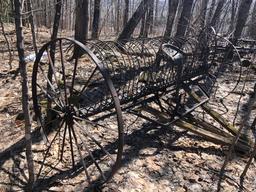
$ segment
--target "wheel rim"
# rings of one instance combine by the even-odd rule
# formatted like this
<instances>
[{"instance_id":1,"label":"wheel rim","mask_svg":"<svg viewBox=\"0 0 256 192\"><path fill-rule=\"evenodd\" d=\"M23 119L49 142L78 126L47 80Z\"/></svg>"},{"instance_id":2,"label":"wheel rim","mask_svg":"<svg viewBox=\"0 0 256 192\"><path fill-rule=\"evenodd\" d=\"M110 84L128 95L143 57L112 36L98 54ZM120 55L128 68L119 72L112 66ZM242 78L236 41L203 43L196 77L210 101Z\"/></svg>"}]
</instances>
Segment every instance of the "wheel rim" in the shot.
<instances>
[{"instance_id":1,"label":"wheel rim","mask_svg":"<svg viewBox=\"0 0 256 192\"><path fill-rule=\"evenodd\" d=\"M102 184L109 180L117 170L120 165L123 147L123 125L120 104L116 92L107 72L93 53L80 43L71 39L61 38L45 44L40 51L36 59L34 66L32 80L32 95L35 114L39 124L45 133L45 137L47 142L42 154L38 155L37 159L40 163L38 170L38 178L43 178L50 177L61 170L82 170L86 179L82 179L83 176L79 176L87 185L96 184ZM84 53L81 58L71 60L73 47L79 47ZM55 54L50 51L51 47L55 47ZM55 164L55 169L49 165L48 164ZM106 118L98 118L104 116Z\"/></svg>"}]
</instances>

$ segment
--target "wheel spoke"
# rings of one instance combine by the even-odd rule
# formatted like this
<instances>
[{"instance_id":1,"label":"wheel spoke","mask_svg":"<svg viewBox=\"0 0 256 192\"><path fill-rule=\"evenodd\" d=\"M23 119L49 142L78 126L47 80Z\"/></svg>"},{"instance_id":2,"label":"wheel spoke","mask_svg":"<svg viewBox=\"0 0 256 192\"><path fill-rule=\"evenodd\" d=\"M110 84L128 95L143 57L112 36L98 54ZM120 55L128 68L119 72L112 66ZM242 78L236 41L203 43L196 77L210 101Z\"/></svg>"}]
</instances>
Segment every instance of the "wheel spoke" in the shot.
<instances>
[{"instance_id":1,"label":"wheel spoke","mask_svg":"<svg viewBox=\"0 0 256 192\"><path fill-rule=\"evenodd\" d=\"M48 47L47 50L47 54L50 65L50 68L53 74L53 76L57 86L60 93L60 95L64 101L64 98L62 94L61 89L58 84L58 80L56 74L55 68L51 57L49 51Z\"/></svg>"},{"instance_id":2,"label":"wheel spoke","mask_svg":"<svg viewBox=\"0 0 256 192\"><path fill-rule=\"evenodd\" d=\"M87 167L83 157L82 153L78 144L76 135L74 131L73 127L70 126L69 129L71 129L75 142L78 152L84 168L87 179L89 184L91 183L91 180L87 170Z\"/></svg>"},{"instance_id":3,"label":"wheel spoke","mask_svg":"<svg viewBox=\"0 0 256 192\"><path fill-rule=\"evenodd\" d=\"M71 131L70 127L68 124L69 137L70 147L71 153L72 163L73 169L75 166L74 153L73 149L73 145Z\"/></svg>"},{"instance_id":4,"label":"wheel spoke","mask_svg":"<svg viewBox=\"0 0 256 192\"><path fill-rule=\"evenodd\" d=\"M37 85L45 95L48 99L52 100L58 107L62 108L61 104L57 103L57 100L56 102L54 98L53 100L53 97L47 93L47 91L39 85L37 83Z\"/></svg>"},{"instance_id":5,"label":"wheel spoke","mask_svg":"<svg viewBox=\"0 0 256 192\"><path fill-rule=\"evenodd\" d=\"M96 160L90 150L87 146L86 143L81 136L80 134L79 136L80 138L83 144L83 145L91 158L96 167L99 171L103 179L106 180L106 177L100 167L96 161Z\"/></svg>"},{"instance_id":6,"label":"wheel spoke","mask_svg":"<svg viewBox=\"0 0 256 192\"><path fill-rule=\"evenodd\" d=\"M73 90L75 81L76 71L77 71L78 57L76 57L74 67L73 73L71 86L70 91L70 97L74 96L73 95Z\"/></svg>"},{"instance_id":7,"label":"wheel spoke","mask_svg":"<svg viewBox=\"0 0 256 192\"><path fill-rule=\"evenodd\" d=\"M41 70L44 77L47 81L48 84L46 85L49 85L54 93L57 95L59 94L55 91L55 90L54 86L47 76L45 75L44 71L40 65L39 66L40 70ZM60 99L58 97L58 99L62 106L64 105Z\"/></svg>"},{"instance_id":8,"label":"wheel spoke","mask_svg":"<svg viewBox=\"0 0 256 192\"><path fill-rule=\"evenodd\" d=\"M45 154L41 165L39 171L37 175L37 177L38 179L40 175L45 162L48 154L52 145L60 131L62 126L63 126L63 125L65 121L62 119L60 126L58 130L54 136L47 149Z\"/></svg>"},{"instance_id":9,"label":"wheel spoke","mask_svg":"<svg viewBox=\"0 0 256 192\"><path fill-rule=\"evenodd\" d=\"M83 93L84 92L85 92L88 87L91 80L97 69L97 67L95 67L92 73L89 78L86 82L84 86L80 92L79 95L80 97Z\"/></svg>"},{"instance_id":10,"label":"wheel spoke","mask_svg":"<svg viewBox=\"0 0 256 192\"><path fill-rule=\"evenodd\" d=\"M63 156L64 148L66 135L67 125L66 123L65 125L63 137L62 146L60 156L60 161L63 161Z\"/></svg>"},{"instance_id":11,"label":"wheel spoke","mask_svg":"<svg viewBox=\"0 0 256 192\"><path fill-rule=\"evenodd\" d=\"M64 91L66 106L68 103L67 95L66 84L66 80L65 69L63 56L62 41L61 40L59 41L60 51L61 62L62 68L62 73L64 84Z\"/></svg>"},{"instance_id":12,"label":"wheel spoke","mask_svg":"<svg viewBox=\"0 0 256 192\"><path fill-rule=\"evenodd\" d=\"M98 126L104 128L108 130L110 130L116 133L118 133L118 130L113 129L109 127L107 127L96 122L91 121L87 119L82 118L75 116L73 117L78 120L84 121L84 122L94 126Z\"/></svg>"},{"instance_id":13,"label":"wheel spoke","mask_svg":"<svg viewBox=\"0 0 256 192\"><path fill-rule=\"evenodd\" d=\"M92 136L90 134L86 129L83 125L83 128L75 119L74 122L82 131L83 129L83 133L85 133L89 138L93 140L96 145L102 149L100 150L102 150L110 157L112 161L115 161L108 151L106 151L106 149L101 145L99 141L98 141Z\"/></svg>"}]
</instances>

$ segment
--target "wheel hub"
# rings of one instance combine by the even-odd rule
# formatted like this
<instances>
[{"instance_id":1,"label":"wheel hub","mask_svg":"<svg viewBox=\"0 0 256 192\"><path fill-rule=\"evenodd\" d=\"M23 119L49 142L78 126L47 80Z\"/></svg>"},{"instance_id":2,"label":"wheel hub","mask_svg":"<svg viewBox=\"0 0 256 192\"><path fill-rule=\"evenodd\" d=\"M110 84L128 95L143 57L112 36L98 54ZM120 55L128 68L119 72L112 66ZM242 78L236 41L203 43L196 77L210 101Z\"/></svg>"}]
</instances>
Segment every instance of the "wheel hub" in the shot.
<instances>
[{"instance_id":1,"label":"wheel hub","mask_svg":"<svg viewBox=\"0 0 256 192\"><path fill-rule=\"evenodd\" d=\"M64 108L63 112L65 113L64 118L65 116L64 120L65 119L67 124L71 125L73 124L74 116L78 115L76 114L76 110L74 106L72 104L70 105L69 105L65 107Z\"/></svg>"}]
</instances>

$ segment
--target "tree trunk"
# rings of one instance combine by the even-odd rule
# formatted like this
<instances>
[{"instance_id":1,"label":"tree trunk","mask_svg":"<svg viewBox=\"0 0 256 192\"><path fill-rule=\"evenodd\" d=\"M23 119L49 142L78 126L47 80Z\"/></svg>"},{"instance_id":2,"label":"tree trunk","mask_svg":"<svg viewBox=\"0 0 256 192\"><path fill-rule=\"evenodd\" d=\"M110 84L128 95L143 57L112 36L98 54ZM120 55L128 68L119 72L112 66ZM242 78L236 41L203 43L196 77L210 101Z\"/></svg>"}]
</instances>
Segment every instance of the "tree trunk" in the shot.
<instances>
[{"instance_id":1,"label":"tree trunk","mask_svg":"<svg viewBox=\"0 0 256 192\"><path fill-rule=\"evenodd\" d=\"M53 40L57 38L60 21L61 13L62 4L62 0L57 0L55 7L55 14L54 18L53 29L51 37L51 40ZM53 48L51 48L51 52L54 51L55 51L55 47Z\"/></svg>"},{"instance_id":2,"label":"tree trunk","mask_svg":"<svg viewBox=\"0 0 256 192\"><path fill-rule=\"evenodd\" d=\"M238 17L235 29L234 36L234 42L232 43L236 44L237 39L241 37L242 32L248 17L250 8L252 1L253 0L245 0L241 1L238 12Z\"/></svg>"},{"instance_id":3,"label":"tree trunk","mask_svg":"<svg viewBox=\"0 0 256 192\"><path fill-rule=\"evenodd\" d=\"M116 16L116 33L117 35L120 31L120 11L121 7L120 4L120 0L117 0Z\"/></svg>"},{"instance_id":4,"label":"tree trunk","mask_svg":"<svg viewBox=\"0 0 256 192\"><path fill-rule=\"evenodd\" d=\"M191 11L193 3L193 0L184 0L183 2L183 6L180 18L178 24L177 28L176 37L184 37L188 26L191 15Z\"/></svg>"},{"instance_id":5,"label":"tree trunk","mask_svg":"<svg viewBox=\"0 0 256 192\"><path fill-rule=\"evenodd\" d=\"M34 180L34 167L32 151L31 129L31 120L29 110L29 103L28 86L27 71L25 59L24 46L24 40L22 28L22 24L21 11L22 13L21 5L21 1L19 0L14 0L15 21L16 33L17 43L17 47L19 59L20 72L21 76L22 94L22 107L24 115L25 123L25 129L26 151L26 156L28 168L29 177L28 186L28 190L31 191L33 186Z\"/></svg>"},{"instance_id":6,"label":"tree trunk","mask_svg":"<svg viewBox=\"0 0 256 192\"><path fill-rule=\"evenodd\" d=\"M202 0L201 4L200 19L200 26L203 28L204 27L206 23L205 24L206 20L206 16L208 1L210 0Z\"/></svg>"},{"instance_id":7,"label":"tree trunk","mask_svg":"<svg viewBox=\"0 0 256 192\"><path fill-rule=\"evenodd\" d=\"M140 32L139 36L140 38L145 36L145 30L146 20L147 10L143 16L142 15L141 21L141 25Z\"/></svg>"},{"instance_id":8,"label":"tree trunk","mask_svg":"<svg viewBox=\"0 0 256 192\"><path fill-rule=\"evenodd\" d=\"M207 22L207 26L210 25L211 22L214 9L215 8L216 0L212 0L208 15Z\"/></svg>"},{"instance_id":9,"label":"tree trunk","mask_svg":"<svg viewBox=\"0 0 256 192\"><path fill-rule=\"evenodd\" d=\"M98 39L99 29L100 13L100 6L101 0L95 0L94 5L94 11L92 29L92 39Z\"/></svg>"},{"instance_id":10,"label":"tree trunk","mask_svg":"<svg viewBox=\"0 0 256 192\"><path fill-rule=\"evenodd\" d=\"M237 7L236 5L237 5L236 1L239 2L236 0L232 0L232 4L231 7L232 5L231 9L230 20L229 32L232 32L234 29L235 23L235 19Z\"/></svg>"},{"instance_id":11,"label":"tree trunk","mask_svg":"<svg viewBox=\"0 0 256 192\"><path fill-rule=\"evenodd\" d=\"M30 12L29 19L31 29L32 37L33 48L34 48L35 53L36 55L38 51L37 51L36 36L35 32L34 17L33 9L32 7L31 0L27 0L28 11Z\"/></svg>"},{"instance_id":12,"label":"tree trunk","mask_svg":"<svg viewBox=\"0 0 256 192\"><path fill-rule=\"evenodd\" d=\"M157 26L158 26L158 22L159 18L158 19L159 14L158 16L159 12L159 0L156 0L155 5L155 10L154 21L154 25Z\"/></svg>"},{"instance_id":13,"label":"tree trunk","mask_svg":"<svg viewBox=\"0 0 256 192\"><path fill-rule=\"evenodd\" d=\"M89 0L88 4L89 3L88 7L89 5L89 8L88 13L89 11L88 16L88 21L89 29L87 30L92 31L93 29L93 18L94 18L93 14L94 14L92 10L93 10L93 7L94 7L95 10L95 7L93 5L94 0L93 2L93 0Z\"/></svg>"},{"instance_id":14,"label":"tree trunk","mask_svg":"<svg viewBox=\"0 0 256 192\"><path fill-rule=\"evenodd\" d=\"M167 1L168 0L165 0L163 6L161 10L160 18L162 19L164 16L164 12Z\"/></svg>"},{"instance_id":15,"label":"tree trunk","mask_svg":"<svg viewBox=\"0 0 256 192\"><path fill-rule=\"evenodd\" d=\"M88 4L88 0L77 0L76 11L75 31L75 39L85 44L85 43L88 38L88 25L89 19ZM74 52L74 56L75 58L81 56L81 50L77 49L79 48L75 46Z\"/></svg>"},{"instance_id":16,"label":"tree trunk","mask_svg":"<svg viewBox=\"0 0 256 192\"><path fill-rule=\"evenodd\" d=\"M167 20L166 27L164 35L165 38L167 38L171 36L172 28L173 30L173 25L175 17L176 14L179 1L180 0L169 0L168 9L168 16Z\"/></svg>"},{"instance_id":17,"label":"tree trunk","mask_svg":"<svg viewBox=\"0 0 256 192\"><path fill-rule=\"evenodd\" d=\"M123 29L127 23L129 15L129 0L125 0L124 17L123 15Z\"/></svg>"},{"instance_id":18,"label":"tree trunk","mask_svg":"<svg viewBox=\"0 0 256 192\"><path fill-rule=\"evenodd\" d=\"M130 38L132 34L142 17L145 13L149 4L150 1L146 0L142 0L140 4L137 9L129 20L128 22L120 34L117 40L118 41L123 41Z\"/></svg>"},{"instance_id":19,"label":"tree trunk","mask_svg":"<svg viewBox=\"0 0 256 192\"><path fill-rule=\"evenodd\" d=\"M225 1L223 0L219 1L219 2L212 18L210 24L211 26L215 27L217 23L220 19L221 13L222 13L222 9L224 5Z\"/></svg>"},{"instance_id":20,"label":"tree trunk","mask_svg":"<svg viewBox=\"0 0 256 192\"><path fill-rule=\"evenodd\" d=\"M62 0L57 0L55 7L55 13L53 27L51 38L51 40L53 40L57 38L60 22L61 13L62 5ZM55 51L55 47L56 48L55 44L52 44L50 48L50 53L51 59L54 65L55 58L54 60ZM49 68L49 72L48 76L50 73L50 77L52 73L51 71L51 67ZM48 78L51 80L51 77Z\"/></svg>"},{"instance_id":21,"label":"tree trunk","mask_svg":"<svg viewBox=\"0 0 256 192\"><path fill-rule=\"evenodd\" d=\"M255 2L253 9L250 21L249 30L249 34L250 38L254 39L255 41L256 39L256 4Z\"/></svg>"},{"instance_id":22,"label":"tree trunk","mask_svg":"<svg viewBox=\"0 0 256 192\"><path fill-rule=\"evenodd\" d=\"M9 54L9 66L11 70L12 68L12 61L13 59L11 50L10 43L5 32L3 20L2 22L1 14L0 16L0 20L1 30L5 40Z\"/></svg>"},{"instance_id":23,"label":"tree trunk","mask_svg":"<svg viewBox=\"0 0 256 192\"><path fill-rule=\"evenodd\" d=\"M149 31L151 34L153 30L154 16L154 0L149 0L150 2L149 6L148 7L148 13L146 19L145 33L145 37L148 37Z\"/></svg>"}]
</instances>

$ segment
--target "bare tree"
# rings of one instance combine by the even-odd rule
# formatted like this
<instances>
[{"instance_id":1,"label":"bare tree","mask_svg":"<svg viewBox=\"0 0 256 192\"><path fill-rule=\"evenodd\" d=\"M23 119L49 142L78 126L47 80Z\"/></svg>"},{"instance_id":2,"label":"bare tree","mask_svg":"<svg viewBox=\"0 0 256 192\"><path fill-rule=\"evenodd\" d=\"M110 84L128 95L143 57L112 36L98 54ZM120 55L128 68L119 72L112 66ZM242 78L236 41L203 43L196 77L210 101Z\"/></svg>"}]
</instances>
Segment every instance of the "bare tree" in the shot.
<instances>
[{"instance_id":1,"label":"bare tree","mask_svg":"<svg viewBox=\"0 0 256 192\"><path fill-rule=\"evenodd\" d=\"M154 18L154 4L155 0L149 0L150 2L149 6L148 7L148 12L146 20L146 31L145 33L147 38L149 31L151 34L153 30Z\"/></svg>"},{"instance_id":2,"label":"bare tree","mask_svg":"<svg viewBox=\"0 0 256 192\"><path fill-rule=\"evenodd\" d=\"M142 18L141 24L140 37L148 37L149 32L152 32L153 21L154 17L154 0L149 0L149 6L148 6L146 11Z\"/></svg>"},{"instance_id":3,"label":"bare tree","mask_svg":"<svg viewBox=\"0 0 256 192\"><path fill-rule=\"evenodd\" d=\"M10 43L5 32L3 20L2 22L1 14L0 16L0 20L1 30L5 40L9 54L9 63L8 61L10 69L12 69L12 62L13 58L12 60L12 54L11 50Z\"/></svg>"},{"instance_id":4,"label":"bare tree","mask_svg":"<svg viewBox=\"0 0 256 192\"><path fill-rule=\"evenodd\" d=\"M117 0L116 5L116 33L117 35L120 31L120 17L121 13L120 8L121 10L120 3L121 5L120 0Z\"/></svg>"},{"instance_id":5,"label":"bare tree","mask_svg":"<svg viewBox=\"0 0 256 192\"><path fill-rule=\"evenodd\" d=\"M15 23L16 30L17 46L17 47L19 58L19 62L21 78L22 78L21 82L22 88L22 107L24 115L25 121L25 129L26 151L26 156L27 160L29 177L28 186L28 190L31 191L33 186L34 180L34 167L32 151L31 129L31 120L29 110L29 104L28 85L27 68L25 60L24 45L24 40L22 28L22 19L21 15L22 9L21 4L21 0L14 0Z\"/></svg>"},{"instance_id":6,"label":"bare tree","mask_svg":"<svg viewBox=\"0 0 256 192\"><path fill-rule=\"evenodd\" d=\"M142 17L141 20L141 25L139 37L144 37L145 35L145 30L146 20L146 16L147 10Z\"/></svg>"},{"instance_id":7,"label":"bare tree","mask_svg":"<svg viewBox=\"0 0 256 192\"><path fill-rule=\"evenodd\" d=\"M249 28L249 35L252 39L256 40L256 4L255 2L253 9L250 21Z\"/></svg>"},{"instance_id":8,"label":"bare tree","mask_svg":"<svg viewBox=\"0 0 256 192\"><path fill-rule=\"evenodd\" d=\"M224 6L225 0L222 0L218 2L216 9L211 20L210 25L214 27L215 27L217 23L220 19L221 14L223 6Z\"/></svg>"},{"instance_id":9,"label":"bare tree","mask_svg":"<svg viewBox=\"0 0 256 192\"><path fill-rule=\"evenodd\" d=\"M123 29L118 38L117 41L124 41L126 39L130 38L134 30L138 24L142 17L145 13L150 2L151 1L146 0L142 0L136 11L135 11L133 15L129 20L126 25Z\"/></svg>"},{"instance_id":10,"label":"bare tree","mask_svg":"<svg viewBox=\"0 0 256 192\"><path fill-rule=\"evenodd\" d=\"M169 0L168 9L168 16L166 25L165 34L164 32L164 37L169 37L171 36L172 28L173 30L173 25L175 17L176 14L179 1L180 0Z\"/></svg>"},{"instance_id":11,"label":"bare tree","mask_svg":"<svg viewBox=\"0 0 256 192\"><path fill-rule=\"evenodd\" d=\"M92 39L98 39L99 33L99 27L100 11L100 6L101 0L95 0L94 5L93 23L92 26Z\"/></svg>"},{"instance_id":12,"label":"bare tree","mask_svg":"<svg viewBox=\"0 0 256 192\"><path fill-rule=\"evenodd\" d=\"M242 1L241 1L238 12L238 17L237 22L235 27L234 38L234 42L232 43L236 44L237 39L241 37L242 32L248 17L250 8L252 1L253 0L244 0Z\"/></svg>"},{"instance_id":13,"label":"bare tree","mask_svg":"<svg viewBox=\"0 0 256 192\"><path fill-rule=\"evenodd\" d=\"M76 13L75 30L75 39L83 43L85 43L88 38L88 29L89 19L88 4L88 0L77 0L76 3ZM74 50L74 56L72 57L78 57L80 56L81 52L76 46Z\"/></svg>"},{"instance_id":14,"label":"bare tree","mask_svg":"<svg viewBox=\"0 0 256 192\"><path fill-rule=\"evenodd\" d=\"M184 0L183 2L183 6L180 18L178 22L177 31L175 36L178 37L184 37L190 20L192 7L193 4L193 0Z\"/></svg>"},{"instance_id":15,"label":"bare tree","mask_svg":"<svg viewBox=\"0 0 256 192\"><path fill-rule=\"evenodd\" d=\"M128 21L129 16L129 12L130 8L129 10L129 4L130 0L124 0L125 5L124 8L124 13L123 24L123 28L125 26Z\"/></svg>"},{"instance_id":16,"label":"bare tree","mask_svg":"<svg viewBox=\"0 0 256 192\"><path fill-rule=\"evenodd\" d=\"M127 24L129 15L129 0L125 0L124 17L123 15L123 27Z\"/></svg>"},{"instance_id":17,"label":"bare tree","mask_svg":"<svg viewBox=\"0 0 256 192\"><path fill-rule=\"evenodd\" d=\"M155 3L155 8L154 21L154 25L158 26L156 25L158 25L158 20L159 14L158 16L159 12L159 0L156 0Z\"/></svg>"},{"instance_id":18,"label":"bare tree","mask_svg":"<svg viewBox=\"0 0 256 192\"><path fill-rule=\"evenodd\" d=\"M37 50L36 37L35 31L34 18L33 8L32 7L31 0L27 0L28 11L30 12L29 15L29 21L31 29L32 37L33 49L34 47L35 54L37 54Z\"/></svg>"},{"instance_id":19,"label":"bare tree","mask_svg":"<svg viewBox=\"0 0 256 192\"><path fill-rule=\"evenodd\" d=\"M207 9L208 1L210 0L202 0L201 3L200 18L200 26L203 27L205 26L206 22L206 17Z\"/></svg>"},{"instance_id":20,"label":"bare tree","mask_svg":"<svg viewBox=\"0 0 256 192\"><path fill-rule=\"evenodd\" d=\"M239 0L238 2L238 0L232 0L231 5L231 10L230 19L231 17L230 22L229 30L231 33L234 29L235 23L236 14Z\"/></svg>"},{"instance_id":21,"label":"bare tree","mask_svg":"<svg viewBox=\"0 0 256 192\"><path fill-rule=\"evenodd\" d=\"M214 8L215 8L216 0L212 0L211 3L208 14L207 20L207 24L205 25L210 25L213 14Z\"/></svg>"},{"instance_id":22,"label":"bare tree","mask_svg":"<svg viewBox=\"0 0 256 192\"><path fill-rule=\"evenodd\" d=\"M53 27L53 31L51 36L51 40L53 40L57 38L58 32L60 21L61 14L62 0L57 0L55 7L55 14ZM55 44L52 44L52 46L50 52L52 60L53 61L54 61L53 56L54 56L55 48Z\"/></svg>"}]
</instances>

